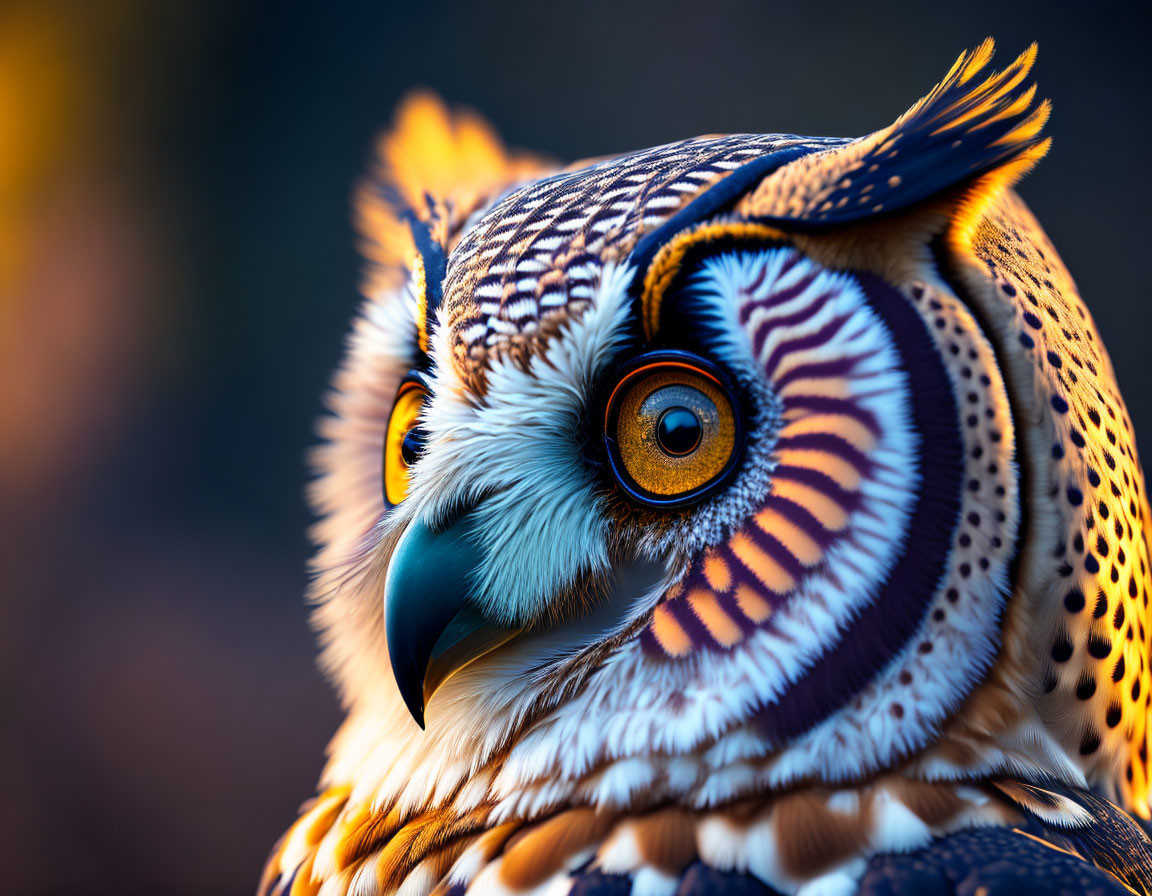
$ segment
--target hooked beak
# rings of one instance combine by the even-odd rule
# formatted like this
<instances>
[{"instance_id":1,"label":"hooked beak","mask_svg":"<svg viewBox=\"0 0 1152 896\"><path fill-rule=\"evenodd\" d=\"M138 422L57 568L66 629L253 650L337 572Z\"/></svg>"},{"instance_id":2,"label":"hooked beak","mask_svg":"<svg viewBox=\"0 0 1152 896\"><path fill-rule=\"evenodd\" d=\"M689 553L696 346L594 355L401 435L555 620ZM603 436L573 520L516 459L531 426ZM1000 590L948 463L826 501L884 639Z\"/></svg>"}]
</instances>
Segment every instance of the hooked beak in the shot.
<instances>
[{"instance_id":1,"label":"hooked beak","mask_svg":"<svg viewBox=\"0 0 1152 896\"><path fill-rule=\"evenodd\" d=\"M418 520L412 522L395 548L388 571L384 599L387 643L395 680L408 709L419 726L425 728L424 710L431 697L450 676L519 634L521 630L505 627L485 619L469 598L470 576L483 557L470 532L471 516L466 514L443 531L436 532Z\"/></svg>"}]
</instances>

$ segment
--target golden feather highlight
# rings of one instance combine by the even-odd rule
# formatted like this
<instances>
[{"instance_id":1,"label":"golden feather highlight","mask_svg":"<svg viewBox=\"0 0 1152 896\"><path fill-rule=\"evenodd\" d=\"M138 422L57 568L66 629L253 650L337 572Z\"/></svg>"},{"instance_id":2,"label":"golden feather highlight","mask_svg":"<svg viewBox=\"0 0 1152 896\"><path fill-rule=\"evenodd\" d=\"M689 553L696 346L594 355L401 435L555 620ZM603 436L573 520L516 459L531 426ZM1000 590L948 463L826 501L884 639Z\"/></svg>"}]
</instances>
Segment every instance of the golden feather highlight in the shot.
<instances>
[{"instance_id":1,"label":"golden feather highlight","mask_svg":"<svg viewBox=\"0 0 1152 896\"><path fill-rule=\"evenodd\" d=\"M403 98L396 111L393 126L377 140L375 157L367 177L359 184L355 196L355 223L360 236L360 249L368 265L362 290L370 297L402 286L420 259L409 223L414 218L426 226L432 239L447 252L461 225L473 211L501 190L550 170L550 166L533 155L508 151L496 133L482 117L467 109L449 109L439 97L427 90L415 90ZM426 282L417 284L421 348L427 349ZM418 280L428 276L420 267Z\"/></svg>"},{"instance_id":2,"label":"golden feather highlight","mask_svg":"<svg viewBox=\"0 0 1152 896\"><path fill-rule=\"evenodd\" d=\"M1038 48L1033 43L1000 73L989 70L995 44L989 38L974 50L961 55L942 80L887 128L842 146L800 158L766 178L738 207L742 216L775 222L796 221L809 225L835 225L870 219L874 215L910 208L943 193L977 184L981 195L993 198L1024 175L1047 151L1049 142L1040 135L1051 111L1049 100L1036 101L1037 87L1029 81Z\"/></svg>"},{"instance_id":3,"label":"golden feather highlight","mask_svg":"<svg viewBox=\"0 0 1152 896\"><path fill-rule=\"evenodd\" d=\"M652 339L659 330L662 302L665 293L681 269L686 255L689 251L700 246L721 241L748 241L756 244L783 239L784 233L757 223L738 221L720 221L705 223L679 234L661 247L644 275L643 291L641 297L641 316L646 338Z\"/></svg>"}]
</instances>

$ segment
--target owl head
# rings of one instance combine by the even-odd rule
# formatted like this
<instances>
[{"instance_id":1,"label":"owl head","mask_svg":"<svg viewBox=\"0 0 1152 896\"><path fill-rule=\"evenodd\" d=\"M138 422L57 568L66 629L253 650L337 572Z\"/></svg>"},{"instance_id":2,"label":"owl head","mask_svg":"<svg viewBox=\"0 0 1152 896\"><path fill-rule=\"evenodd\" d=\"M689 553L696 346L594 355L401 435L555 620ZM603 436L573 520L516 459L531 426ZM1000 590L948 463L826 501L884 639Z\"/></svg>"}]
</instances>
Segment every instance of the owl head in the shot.
<instances>
[{"instance_id":1,"label":"owl head","mask_svg":"<svg viewBox=\"0 0 1152 896\"><path fill-rule=\"evenodd\" d=\"M990 42L961 57L942 82L890 126L858 140L749 135L705 137L567 167L506 151L482 121L420 93L405 101L357 198L367 271L365 294L331 398L312 496L319 517L313 593L326 663L349 711L325 776L404 807L458 798L516 815L571 801L715 804L755 790L856 780L917 761L926 775L961 776L1014 767L1099 786L1145 812L1148 556L1142 528L1148 514L1126 414L1097 334L1068 274L1011 185L1046 152L1047 102L1035 102L1031 50L994 74Z\"/></svg>"}]
</instances>

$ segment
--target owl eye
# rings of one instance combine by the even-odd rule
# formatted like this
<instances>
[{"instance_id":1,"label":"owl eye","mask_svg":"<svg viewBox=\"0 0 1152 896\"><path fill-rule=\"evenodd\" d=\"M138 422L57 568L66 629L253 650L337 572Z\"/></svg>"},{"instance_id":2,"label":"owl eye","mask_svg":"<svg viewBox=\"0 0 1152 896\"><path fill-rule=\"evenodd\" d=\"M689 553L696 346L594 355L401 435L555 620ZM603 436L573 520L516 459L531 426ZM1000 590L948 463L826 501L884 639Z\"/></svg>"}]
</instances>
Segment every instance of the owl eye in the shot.
<instances>
[{"instance_id":1,"label":"owl eye","mask_svg":"<svg viewBox=\"0 0 1152 896\"><path fill-rule=\"evenodd\" d=\"M414 379L407 379L400 387L393 405L385 439L383 463L384 498L389 506L396 506L404 500L408 489L409 467L418 459L424 448L425 434L419 423L419 415L427 396L427 391L421 383Z\"/></svg>"},{"instance_id":2,"label":"owl eye","mask_svg":"<svg viewBox=\"0 0 1152 896\"><path fill-rule=\"evenodd\" d=\"M684 352L665 351L647 354L633 361L619 378L606 404L604 436L611 468L624 489L635 499L652 506L679 507L699 501L726 481L739 459L740 425L731 394L719 370L701 358Z\"/></svg>"}]
</instances>

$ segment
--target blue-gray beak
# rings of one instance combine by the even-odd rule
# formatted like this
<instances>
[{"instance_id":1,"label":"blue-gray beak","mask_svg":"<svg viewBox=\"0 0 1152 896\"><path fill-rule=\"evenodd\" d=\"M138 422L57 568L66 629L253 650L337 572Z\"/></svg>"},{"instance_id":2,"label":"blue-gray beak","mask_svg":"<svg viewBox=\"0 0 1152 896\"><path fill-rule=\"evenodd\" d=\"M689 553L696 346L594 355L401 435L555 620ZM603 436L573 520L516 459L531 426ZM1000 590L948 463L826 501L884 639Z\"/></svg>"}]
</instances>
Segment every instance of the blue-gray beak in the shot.
<instances>
[{"instance_id":1,"label":"blue-gray beak","mask_svg":"<svg viewBox=\"0 0 1152 896\"><path fill-rule=\"evenodd\" d=\"M394 676L405 703L420 728L425 728L425 708L432 695L451 675L513 638L521 630L500 625L485 619L469 598L471 576L481 561L481 551L470 534L471 514L465 514L443 531L434 531L420 521L413 521L397 545L390 564L385 591L385 617L387 642Z\"/></svg>"}]
</instances>

